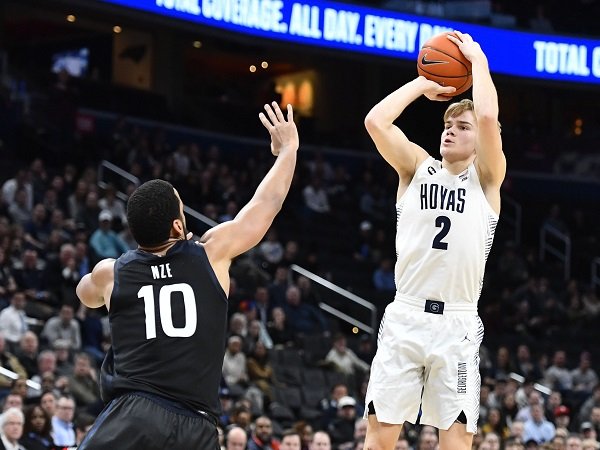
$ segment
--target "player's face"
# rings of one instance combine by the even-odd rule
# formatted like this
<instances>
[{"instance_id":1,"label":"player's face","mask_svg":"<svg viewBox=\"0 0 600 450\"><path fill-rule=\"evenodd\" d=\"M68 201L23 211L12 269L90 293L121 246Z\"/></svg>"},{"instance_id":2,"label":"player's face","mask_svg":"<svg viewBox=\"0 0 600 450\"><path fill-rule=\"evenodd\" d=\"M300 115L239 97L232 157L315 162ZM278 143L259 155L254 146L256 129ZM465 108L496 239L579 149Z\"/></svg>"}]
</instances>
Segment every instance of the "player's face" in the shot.
<instances>
[{"instance_id":1,"label":"player's face","mask_svg":"<svg viewBox=\"0 0 600 450\"><path fill-rule=\"evenodd\" d=\"M442 157L449 162L454 162L469 158L475 151L475 142L477 127L475 117L472 111L465 111L459 115L448 118L444 125L444 130L441 135L440 152Z\"/></svg>"}]
</instances>

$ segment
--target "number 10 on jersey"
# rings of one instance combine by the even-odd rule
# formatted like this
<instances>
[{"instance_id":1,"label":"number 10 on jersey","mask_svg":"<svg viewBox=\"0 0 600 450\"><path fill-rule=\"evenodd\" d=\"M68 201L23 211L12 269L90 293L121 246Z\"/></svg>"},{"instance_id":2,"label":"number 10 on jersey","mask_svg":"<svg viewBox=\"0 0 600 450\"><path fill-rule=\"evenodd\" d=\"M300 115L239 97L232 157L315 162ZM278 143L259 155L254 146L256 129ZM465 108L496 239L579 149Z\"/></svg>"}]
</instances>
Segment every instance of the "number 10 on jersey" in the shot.
<instances>
[{"instance_id":1,"label":"number 10 on jersey","mask_svg":"<svg viewBox=\"0 0 600 450\"><path fill-rule=\"evenodd\" d=\"M194 292L191 286L186 283L176 283L178 284L165 285L160 288L159 295L159 306L161 326L166 336L173 337L190 337L195 333L197 326L197 312ZM156 330L156 321L154 289L153 285L144 285L138 292L138 298L143 298L145 311L146 335L146 339L152 339L157 337ZM174 292L181 293L183 297L185 316L185 323L183 327L175 327L173 321L171 304L172 296Z\"/></svg>"}]
</instances>

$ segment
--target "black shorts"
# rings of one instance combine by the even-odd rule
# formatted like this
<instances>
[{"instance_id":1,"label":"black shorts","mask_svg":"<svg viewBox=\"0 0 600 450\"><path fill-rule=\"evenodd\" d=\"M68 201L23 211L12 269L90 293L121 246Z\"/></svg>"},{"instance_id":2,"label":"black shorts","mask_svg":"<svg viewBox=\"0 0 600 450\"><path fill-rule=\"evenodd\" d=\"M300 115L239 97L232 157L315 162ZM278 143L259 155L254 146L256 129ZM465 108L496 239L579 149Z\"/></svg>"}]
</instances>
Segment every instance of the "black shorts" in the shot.
<instances>
[{"instance_id":1,"label":"black shorts","mask_svg":"<svg viewBox=\"0 0 600 450\"><path fill-rule=\"evenodd\" d=\"M117 398L111 401L100 414L78 449L83 450L161 450L165 449L206 450L219 450L216 423L211 419L167 400L147 394L130 393Z\"/></svg>"}]
</instances>

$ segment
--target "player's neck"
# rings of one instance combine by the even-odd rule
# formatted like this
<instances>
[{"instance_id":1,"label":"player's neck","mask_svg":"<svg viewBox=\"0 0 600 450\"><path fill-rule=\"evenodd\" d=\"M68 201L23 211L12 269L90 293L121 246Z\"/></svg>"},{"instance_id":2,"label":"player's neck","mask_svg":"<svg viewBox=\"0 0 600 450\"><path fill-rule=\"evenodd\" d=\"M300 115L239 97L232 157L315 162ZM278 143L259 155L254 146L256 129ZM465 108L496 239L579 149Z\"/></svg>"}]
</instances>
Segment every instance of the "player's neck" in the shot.
<instances>
[{"instance_id":1,"label":"player's neck","mask_svg":"<svg viewBox=\"0 0 600 450\"><path fill-rule=\"evenodd\" d=\"M149 247L138 245L138 249L148 253L151 253L158 256L164 256L170 248L178 242L182 240L181 238L175 238L171 237L164 243L157 246Z\"/></svg>"},{"instance_id":2,"label":"player's neck","mask_svg":"<svg viewBox=\"0 0 600 450\"><path fill-rule=\"evenodd\" d=\"M457 160L452 162L442 158L442 167L446 169L450 173L454 175L458 175L465 171L474 160L476 156L473 156L466 159Z\"/></svg>"}]
</instances>

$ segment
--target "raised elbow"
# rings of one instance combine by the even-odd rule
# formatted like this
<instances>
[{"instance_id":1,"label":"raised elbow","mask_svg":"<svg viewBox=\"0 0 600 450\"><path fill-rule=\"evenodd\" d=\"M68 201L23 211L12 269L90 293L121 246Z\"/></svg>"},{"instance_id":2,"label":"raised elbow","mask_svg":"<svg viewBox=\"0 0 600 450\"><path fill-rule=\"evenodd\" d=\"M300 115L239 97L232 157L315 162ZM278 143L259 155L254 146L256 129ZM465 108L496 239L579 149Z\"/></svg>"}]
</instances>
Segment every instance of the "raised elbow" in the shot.
<instances>
[{"instance_id":1,"label":"raised elbow","mask_svg":"<svg viewBox=\"0 0 600 450\"><path fill-rule=\"evenodd\" d=\"M381 129L381 121L372 111L365 117L364 124L366 129L370 132L380 129Z\"/></svg>"}]
</instances>

